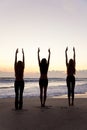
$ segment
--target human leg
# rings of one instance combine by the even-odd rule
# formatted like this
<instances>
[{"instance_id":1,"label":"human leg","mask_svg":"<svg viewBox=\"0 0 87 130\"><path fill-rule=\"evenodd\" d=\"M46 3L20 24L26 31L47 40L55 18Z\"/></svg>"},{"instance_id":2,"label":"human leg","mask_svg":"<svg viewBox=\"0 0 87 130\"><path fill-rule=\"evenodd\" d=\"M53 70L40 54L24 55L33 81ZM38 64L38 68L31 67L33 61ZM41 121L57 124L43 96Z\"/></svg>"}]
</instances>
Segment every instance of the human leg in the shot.
<instances>
[{"instance_id":1,"label":"human leg","mask_svg":"<svg viewBox=\"0 0 87 130\"><path fill-rule=\"evenodd\" d=\"M15 109L18 109L18 98L19 94L18 96L18 90L19 90L17 81L16 80L14 84L15 88Z\"/></svg>"},{"instance_id":2,"label":"human leg","mask_svg":"<svg viewBox=\"0 0 87 130\"><path fill-rule=\"evenodd\" d=\"M72 105L74 105L74 94L75 82L75 77L73 75L72 86Z\"/></svg>"},{"instance_id":3,"label":"human leg","mask_svg":"<svg viewBox=\"0 0 87 130\"><path fill-rule=\"evenodd\" d=\"M47 86L45 86L44 89L44 99L43 106L45 106L45 104L47 96Z\"/></svg>"},{"instance_id":4,"label":"human leg","mask_svg":"<svg viewBox=\"0 0 87 130\"><path fill-rule=\"evenodd\" d=\"M70 84L69 75L66 80L67 84L68 94L68 101L70 107Z\"/></svg>"},{"instance_id":5,"label":"human leg","mask_svg":"<svg viewBox=\"0 0 87 130\"><path fill-rule=\"evenodd\" d=\"M41 106L43 106L43 86L40 86L40 98Z\"/></svg>"},{"instance_id":6,"label":"human leg","mask_svg":"<svg viewBox=\"0 0 87 130\"><path fill-rule=\"evenodd\" d=\"M19 109L22 109L23 103L23 95L24 85L24 81L21 81L20 84L20 98L19 105Z\"/></svg>"},{"instance_id":7,"label":"human leg","mask_svg":"<svg viewBox=\"0 0 87 130\"><path fill-rule=\"evenodd\" d=\"M44 102L43 103L45 107L45 104L47 96L47 89L48 83L48 79L45 79L44 82Z\"/></svg>"},{"instance_id":8,"label":"human leg","mask_svg":"<svg viewBox=\"0 0 87 130\"><path fill-rule=\"evenodd\" d=\"M40 91L40 98L41 106L43 106L43 79L39 79L39 83Z\"/></svg>"}]
</instances>

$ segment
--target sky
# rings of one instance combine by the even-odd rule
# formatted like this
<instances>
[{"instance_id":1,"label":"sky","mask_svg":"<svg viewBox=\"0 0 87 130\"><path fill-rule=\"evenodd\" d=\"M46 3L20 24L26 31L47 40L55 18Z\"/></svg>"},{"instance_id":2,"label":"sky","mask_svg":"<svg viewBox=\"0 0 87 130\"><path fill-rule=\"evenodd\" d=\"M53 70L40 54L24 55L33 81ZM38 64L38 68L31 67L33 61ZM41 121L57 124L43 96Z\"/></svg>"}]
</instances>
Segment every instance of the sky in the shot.
<instances>
[{"instance_id":1,"label":"sky","mask_svg":"<svg viewBox=\"0 0 87 130\"><path fill-rule=\"evenodd\" d=\"M52 71L64 71L66 70L65 59L65 50L68 45L68 59L73 58L73 47L75 47L76 55L76 69L79 70L87 70L87 35L86 37L87 31L87 1L85 0L0 0L0 70L3 71L10 71L10 72L14 71L15 52L17 48L19 49L18 58L19 61L22 57L22 53L21 51L22 47L24 49L25 57L25 72L38 72L39 70L37 56L37 51L39 47L40 49L40 58L48 58L48 49L50 48L51 52L50 65L49 70Z\"/></svg>"}]
</instances>

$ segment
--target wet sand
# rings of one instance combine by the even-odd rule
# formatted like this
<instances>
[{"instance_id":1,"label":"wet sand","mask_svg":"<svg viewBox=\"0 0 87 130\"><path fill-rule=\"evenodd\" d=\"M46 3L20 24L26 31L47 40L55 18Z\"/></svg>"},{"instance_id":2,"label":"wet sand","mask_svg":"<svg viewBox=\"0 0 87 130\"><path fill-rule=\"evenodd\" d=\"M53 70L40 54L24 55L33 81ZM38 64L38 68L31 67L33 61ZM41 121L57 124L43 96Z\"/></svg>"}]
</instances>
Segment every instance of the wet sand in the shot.
<instances>
[{"instance_id":1,"label":"wet sand","mask_svg":"<svg viewBox=\"0 0 87 130\"><path fill-rule=\"evenodd\" d=\"M87 130L87 98L82 96L80 96L78 95L75 99L75 105L73 106L68 107L68 101L66 97L54 98L47 98L46 106L45 108L41 108L40 105L39 97L35 98L24 98L24 101L23 110L15 110L14 107L14 98L12 98L0 99L0 130Z\"/></svg>"}]
</instances>

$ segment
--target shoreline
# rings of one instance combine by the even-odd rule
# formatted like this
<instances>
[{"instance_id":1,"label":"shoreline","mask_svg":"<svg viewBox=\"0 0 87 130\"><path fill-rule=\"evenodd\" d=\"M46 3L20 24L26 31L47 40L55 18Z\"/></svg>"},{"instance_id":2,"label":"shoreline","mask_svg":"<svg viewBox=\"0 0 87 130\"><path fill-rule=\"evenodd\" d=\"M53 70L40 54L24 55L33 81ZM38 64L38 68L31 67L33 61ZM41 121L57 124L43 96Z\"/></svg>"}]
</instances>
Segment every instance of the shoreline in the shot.
<instances>
[{"instance_id":1,"label":"shoreline","mask_svg":"<svg viewBox=\"0 0 87 130\"><path fill-rule=\"evenodd\" d=\"M75 94L75 98L87 98L87 92L83 94ZM68 96L66 95L63 95L59 96L55 96L52 98L68 98Z\"/></svg>"},{"instance_id":2,"label":"shoreline","mask_svg":"<svg viewBox=\"0 0 87 130\"><path fill-rule=\"evenodd\" d=\"M85 94L74 94L75 98L87 98L87 92L83 93ZM62 98L66 98L64 99L68 98L67 95L68 94L63 94L65 95L55 96L47 96L47 98L60 98L58 99ZM39 94L38 96L23 96L23 98L31 98L29 99L34 98L39 98ZM6 99L7 97L7 99L11 98L15 98L15 93L13 96L1 97L0 98L1 99Z\"/></svg>"}]
</instances>

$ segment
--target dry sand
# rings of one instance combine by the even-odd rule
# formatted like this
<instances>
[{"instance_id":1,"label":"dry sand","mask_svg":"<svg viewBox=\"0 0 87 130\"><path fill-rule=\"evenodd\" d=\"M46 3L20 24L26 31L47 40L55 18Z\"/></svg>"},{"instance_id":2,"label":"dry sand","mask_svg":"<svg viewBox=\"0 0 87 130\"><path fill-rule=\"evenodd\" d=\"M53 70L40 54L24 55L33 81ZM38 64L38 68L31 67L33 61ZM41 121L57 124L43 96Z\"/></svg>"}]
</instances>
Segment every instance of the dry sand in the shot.
<instances>
[{"instance_id":1,"label":"dry sand","mask_svg":"<svg viewBox=\"0 0 87 130\"><path fill-rule=\"evenodd\" d=\"M15 111L14 106L14 98L0 99L0 130L87 130L87 98L82 96L77 96L75 99L75 105L69 107L68 104L67 99L66 97L54 98L47 98L46 106L45 108L41 108L40 105L39 97L37 98L24 98L24 101L23 110L21 110Z\"/></svg>"}]
</instances>

